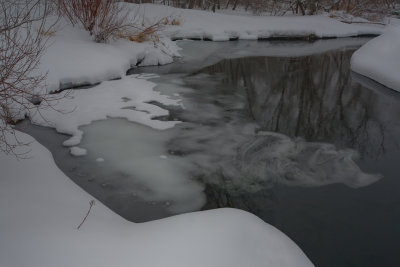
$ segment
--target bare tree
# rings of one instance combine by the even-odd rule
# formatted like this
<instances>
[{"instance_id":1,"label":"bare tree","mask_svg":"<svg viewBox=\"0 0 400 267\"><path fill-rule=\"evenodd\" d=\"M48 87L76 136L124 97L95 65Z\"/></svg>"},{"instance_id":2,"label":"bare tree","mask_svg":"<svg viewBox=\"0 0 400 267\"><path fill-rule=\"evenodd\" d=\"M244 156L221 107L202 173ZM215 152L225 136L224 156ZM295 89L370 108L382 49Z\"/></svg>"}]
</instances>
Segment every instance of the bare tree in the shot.
<instances>
[{"instance_id":1,"label":"bare tree","mask_svg":"<svg viewBox=\"0 0 400 267\"><path fill-rule=\"evenodd\" d=\"M9 153L14 153L16 147L23 144L15 138L15 132L10 126L22 118L31 110L38 110L38 103L48 104L52 98L44 89L44 80L46 75L37 71L39 61L44 51L48 37L46 23L46 19L51 12L51 5L45 1L37 0L2 0L0 3L0 150Z\"/></svg>"}]
</instances>

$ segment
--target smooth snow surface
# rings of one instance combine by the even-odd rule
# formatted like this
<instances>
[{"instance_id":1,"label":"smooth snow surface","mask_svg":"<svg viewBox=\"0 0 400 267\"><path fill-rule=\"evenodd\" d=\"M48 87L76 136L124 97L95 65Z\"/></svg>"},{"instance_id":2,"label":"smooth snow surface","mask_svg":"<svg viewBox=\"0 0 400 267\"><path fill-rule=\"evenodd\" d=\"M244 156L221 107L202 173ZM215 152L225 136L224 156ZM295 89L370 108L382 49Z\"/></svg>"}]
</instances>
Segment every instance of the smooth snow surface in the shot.
<instances>
[{"instance_id":1,"label":"smooth snow surface","mask_svg":"<svg viewBox=\"0 0 400 267\"><path fill-rule=\"evenodd\" d=\"M12 156L0 154L1 172L0 183L0 257L2 266L56 267L90 267L129 266L152 267L157 266L190 267L280 266L300 267L313 265L299 248L286 236L275 228L265 223L253 215L239 210L223 209L187 214L142 224L134 224L123 219L97 201L81 229L76 230L89 208L90 196L77 186L56 167L49 151L25 134L17 133L20 140L31 143L28 159L18 161Z\"/></svg>"},{"instance_id":2,"label":"smooth snow surface","mask_svg":"<svg viewBox=\"0 0 400 267\"><path fill-rule=\"evenodd\" d=\"M174 8L161 5L144 4L142 7L144 14L150 19L161 18L167 16L178 18L182 24L178 26L169 26L164 29L163 33L167 36L173 39L179 38L180 39L190 38L201 39L207 39L215 41L226 41L232 39L254 40L275 37L301 37L314 36L319 38L340 37L345 37L369 34L378 34L382 33L382 28L376 26L366 25L346 24L324 16L242 16L219 14L206 11Z\"/></svg>"},{"instance_id":3,"label":"smooth snow surface","mask_svg":"<svg viewBox=\"0 0 400 267\"><path fill-rule=\"evenodd\" d=\"M100 43L95 43L87 33L77 27L74 28L66 24L61 21L54 37L50 39L49 45L41 59L39 72L43 73L47 73L46 81L47 91L54 91L61 88L65 88L87 84L93 84L112 79L124 77L127 70L138 64L141 66L152 65L163 65L173 62L173 56L177 56L177 49L174 43L165 38L161 38L159 43L155 44L151 42L137 43L121 39L119 40L113 40L106 44Z\"/></svg>"},{"instance_id":4,"label":"smooth snow surface","mask_svg":"<svg viewBox=\"0 0 400 267\"><path fill-rule=\"evenodd\" d=\"M370 78L388 87L400 92L400 26L396 26L382 35L370 41L354 53L351 62L351 67L354 71Z\"/></svg>"}]
</instances>

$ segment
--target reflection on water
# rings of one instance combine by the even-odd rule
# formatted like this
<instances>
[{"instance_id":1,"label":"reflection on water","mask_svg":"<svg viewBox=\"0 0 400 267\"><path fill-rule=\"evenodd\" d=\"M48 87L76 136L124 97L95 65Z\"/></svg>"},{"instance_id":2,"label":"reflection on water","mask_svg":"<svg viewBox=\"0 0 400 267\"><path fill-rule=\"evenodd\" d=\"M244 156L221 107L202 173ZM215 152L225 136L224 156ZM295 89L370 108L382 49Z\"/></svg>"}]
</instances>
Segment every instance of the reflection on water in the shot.
<instances>
[{"instance_id":1,"label":"reflection on water","mask_svg":"<svg viewBox=\"0 0 400 267\"><path fill-rule=\"evenodd\" d=\"M292 136L300 136L307 140L332 142L341 146L353 148L363 154L378 155L382 154L387 146L398 145L389 142L394 140L385 136L388 126L388 110L381 110L382 104L375 93L352 81L349 69L349 61L354 50L348 51L332 51L320 55L296 58L286 58L260 57L226 60L200 71L210 74L215 73L223 74L223 86L232 86L234 90L246 90L246 97L249 114L264 130L279 132ZM392 112L399 112L397 108Z\"/></svg>"},{"instance_id":2,"label":"reflection on water","mask_svg":"<svg viewBox=\"0 0 400 267\"><path fill-rule=\"evenodd\" d=\"M33 128L27 130L51 149L59 167L75 181L101 201L126 218L135 221L144 221L192 210L226 207L240 208L251 212L283 231L297 243L317 266L400 266L397 251L400 234L400 181L399 177L400 99L397 95L383 93L384 89L352 74L349 69L349 60L355 48L347 48L299 57L285 57L283 51L274 46L256 42L251 44L254 51L265 49L267 56L228 59L229 50L224 51L226 59L209 66L192 64L188 69L179 64L164 67L174 72L153 80L159 84L156 90L182 98L183 107L166 107L159 103L151 103L170 110L170 116L153 118L159 120L177 120L184 121L173 129L161 131L117 119L96 122L81 129L86 133L80 146L88 149L88 155L81 158L73 158L57 146L49 143L49 136L57 136L57 143L61 144L63 138L49 130ZM272 57L268 51L271 47L280 52L281 57ZM236 58L242 43L234 47ZM163 74L163 66L158 71Z\"/></svg>"},{"instance_id":3,"label":"reflection on water","mask_svg":"<svg viewBox=\"0 0 400 267\"><path fill-rule=\"evenodd\" d=\"M245 191L231 191L223 186L214 184L205 188L208 201L204 208L235 207L250 211L282 230L295 240L317 266L399 266L400 262L397 256L398 241L400 237L400 198L397 192L400 187L398 160L400 156L399 149L399 107L399 96L391 91L388 93L378 85L370 83L362 77L356 77L349 71L349 61L353 50L346 51L333 51L318 55L294 58L257 57L225 60L215 65L202 69L184 80L189 86L196 89L196 93L191 93L191 97L195 98L205 90L210 97L208 101L218 107L213 109L213 113L218 111L225 122L232 122L235 113L246 114L248 121L254 121L259 127L258 131L272 131L281 133L293 138L300 137L312 142L324 142L334 144L340 148L352 148L359 152L362 158L356 162L365 170L374 173L380 173L385 177L381 182L366 188L355 190L335 185L327 187L309 188L276 186L272 188L264 187L255 192ZM259 160L253 169L251 163L249 170L253 172L261 169L259 165L269 161L268 145L259 145L255 140L254 149L251 142L247 148L254 151L253 156ZM215 81L215 85L205 88L197 84L206 78ZM351 181L352 174L345 171L340 176L345 181ZM252 159L245 153L242 163ZM286 155L285 159L290 161L293 155ZM304 157L300 153L299 164ZM229 136L229 131L225 131L225 136ZM315 159L322 160L318 154ZM241 103L232 106L232 102ZM239 101L231 101L235 97ZM258 143L265 143L262 139ZM271 170L269 165L267 172Z\"/></svg>"}]
</instances>

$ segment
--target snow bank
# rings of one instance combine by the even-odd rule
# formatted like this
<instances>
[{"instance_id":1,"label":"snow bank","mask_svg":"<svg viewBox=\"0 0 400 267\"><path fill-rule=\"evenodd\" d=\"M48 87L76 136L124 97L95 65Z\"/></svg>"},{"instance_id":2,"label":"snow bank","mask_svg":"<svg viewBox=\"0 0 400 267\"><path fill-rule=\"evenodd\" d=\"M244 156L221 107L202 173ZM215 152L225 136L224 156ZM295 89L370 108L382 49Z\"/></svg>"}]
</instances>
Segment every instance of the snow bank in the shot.
<instances>
[{"instance_id":1,"label":"snow bank","mask_svg":"<svg viewBox=\"0 0 400 267\"><path fill-rule=\"evenodd\" d=\"M128 69L138 64L141 66L152 65L161 65L173 62L173 56L177 56L177 49L174 43L168 39L162 38L159 43L155 45L151 42L136 43L121 39L112 41L106 44L99 43L95 43L91 38L87 32L77 27L74 28L61 21L56 32L54 37L50 39L49 45L41 59L38 72L47 73L46 81L48 91L54 91L59 89L82 85L83 84L94 84L106 80L124 77Z\"/></svg>"},{"instance_id":2,"label":"snow bank","mask_svg":"<svg viewBox=\"0 0 400 267\"><path fill-rule=\"evenodd\" d=\"M353 54L351 62L351 69L356 72L368 77L388 87L400 92L400 25L389 30L381 36L370 41Z\"/></svg>"},{"instance_id":3,"label":"snow bank","mask_svg":"<svg viewBox=\"0 0 400 267\"><path fill-rule=\"evenodd\" d=\"M187 214L142 224L136 224L126 221L98 202L93 207L87 219L80 230L76 230L89 208L90 196L77 186L56 167L49 151L25 134L17 133L19 140L31 143L28 159L18 161L12 156L0 154L1 175L0 184L0 257L2 266L22 266L37 267L56 266L60 267L81 266L89 267L114 266L129 266L152 267L157 266L190 267L279 266L313 266L301 250L284 234L252 215L243 211L228 209L223 209Z\"/></svg>"},{"instance_id":4,"label":"snow bank","mask_svg":"<svg viewBox=\"0 0 400 267\"><path fill-rule=\"evenodd\" d=\"M378 35L382 33L382 28L377 26L348 24L343 23L325 16L257 16L243 16L219 14L206 11L182 9L169 7L161 5L142 4L145 16L150 19L154 19L169 16L175 17L179 19L182 25L177 26L169 26L164 29L163 33L167 36L173 39L183 39L187 38L202 39L207 39L215 41L225 41L231 39L265 39L277 37L306 37L313 36L319 38L344 37L363 35L369 34Z\"/></svg>"}]
</instances>

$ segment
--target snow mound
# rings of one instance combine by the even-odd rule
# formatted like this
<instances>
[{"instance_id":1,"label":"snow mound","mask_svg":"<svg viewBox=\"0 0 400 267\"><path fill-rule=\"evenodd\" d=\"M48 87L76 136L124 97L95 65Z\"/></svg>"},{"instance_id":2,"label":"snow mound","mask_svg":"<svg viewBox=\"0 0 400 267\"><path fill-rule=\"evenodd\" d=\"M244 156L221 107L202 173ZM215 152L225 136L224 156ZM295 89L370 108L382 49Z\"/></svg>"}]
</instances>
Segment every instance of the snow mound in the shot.
<instances>
[{"instance_id":1,"label":"snow mound","mask_svg":"<svg viewBox=\"0 0 400 267\"><path fill-rule=\"evenodd\" d=\"M158 65L167 64L173 62L173 57L178 55L178 49L175 44L166 38L160 38L159 43L148 42L138 43L122 39L109 41L111 43L95 43L91 38L87 32L77 27L73 28L61 20L58 30L53 38L50 39L50 44L41 59L40 65L37 71L41 73L47 73L46 78L46 87L48 91L55 91L61 89L90 84L95 84L104 81L124 77L127 70L138 65Z\"/></svg>"},{"instance_id":2,"label":"snow mound","mask_svg":"<svg viewBox=\"0 0 400 267\"><path fill-rule=\"evenodd\" d=\"M223 209L192 213L141 224L130 223L119 216L97 201L81 228L76 230L89 208L92 197L77 186L57 168L49 151L25 134L17 133L19 140L31 143L29 158L18 161L13 156L0 154L0 163L2 171L0 182L0 254L2 266L58 267L83 266L88 267L131 266L152 267L156 266L193 267L278 266L282 267L289 266L303 267L313 265L295 243L277 229L265 223L255 216L243 211L231 209Z\"/></svg>"},{"instance_id":3,"label":"snow mound","mask_svg":"<svg viewBox=\"0 0 400 267\"><path fill-rule=\"evenodd\" d=\"M356 72L372 79L388 87L400 92L400 26L392 28L382 35L368 42L353 54L351 62L351 69Z\"/></svg>"}]
</instances>

